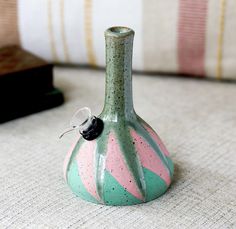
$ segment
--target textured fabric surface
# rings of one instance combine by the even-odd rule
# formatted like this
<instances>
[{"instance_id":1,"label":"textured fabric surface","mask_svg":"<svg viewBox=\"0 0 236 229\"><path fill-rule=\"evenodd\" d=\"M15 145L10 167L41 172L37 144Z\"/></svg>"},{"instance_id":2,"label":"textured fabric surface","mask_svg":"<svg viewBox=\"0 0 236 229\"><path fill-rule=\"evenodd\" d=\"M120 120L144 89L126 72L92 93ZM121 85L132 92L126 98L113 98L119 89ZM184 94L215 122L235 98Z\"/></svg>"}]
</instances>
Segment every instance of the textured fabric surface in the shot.
<instances>
[{"instance_id":1,"label":"textured fabric surface","mask_svg":"<svg viewBox=\"0 0 236 229\"><path fill-rule=\"evenodd\" d=\"M67 125L73 113L77 108L85 105L91 107L94 114L98 114L102 110L104 95L104 72L64 68L56 68L55 73L55 84L65 91L66 102L63 106L0 125L0 228L124 228L236 228L236 110L235 85L233 84L181 78L144 76L140 75L134 75L134 100L137 113L153 126L163 140L170 152L175 165L175 178L173 184L163 197L145 204L127 207L110 207L88 203L74 196L66 185L63 179L62 166L65 155L75 137L74 134L67 135L59 142L58 137Z\"/></svg>"},{"instance_id":2,"label":"textured fabric surface","mask_svg":"<svg viewBox=\"0 0 236 229\"><path fill-rule=\"evenodd\" d=\"M0 46L19 41L24 48L48 60L61 63L84 64L101 67L105 65L104 36L104 30L110 26L121 25L133 28L136 33L134 45L134 70L188 74L213 77L219 79L226 78L236 79L236 33L234 29L236 25L236 0L151 0L147 1L141 0L117 0L113 1L105 0L61 0L57 1L47 0L30 1L26 0L0 0L0 25L2 25L0 33Z\"/></svg>"},{"instance_id":3,"label":"textured fabric surface","mask_svg":"<svg viewBox=\"0 0 236 229\"><path fill-rule=\"evenodd\" d=\"M19 40L18 23L17 2L17 0L11 0L7 1L3 0L0 0L0 47L2 47L8 45L17 45L21 42Z\"/></svg>"}]
</instances>

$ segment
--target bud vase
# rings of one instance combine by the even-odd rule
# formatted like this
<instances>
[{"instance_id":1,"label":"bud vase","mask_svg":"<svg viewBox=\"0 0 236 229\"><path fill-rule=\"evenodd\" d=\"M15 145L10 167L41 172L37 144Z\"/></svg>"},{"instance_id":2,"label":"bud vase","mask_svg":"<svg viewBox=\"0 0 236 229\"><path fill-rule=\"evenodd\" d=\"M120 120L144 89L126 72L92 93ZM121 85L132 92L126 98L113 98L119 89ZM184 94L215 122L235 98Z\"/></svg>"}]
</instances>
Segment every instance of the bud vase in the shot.
<instances>
[{"instance_id":1,"label":"bud vase","mask_svg":"<svg viewBox=\"0 0 236 229\"><path fill-rule=\"evenodd\" d=\"M98 116L103 122L103 129L100 135L96 139L90 140L86 140L81 136L71 148L66 157L64 164L64 175L67 183L73 192L84 200L100 204L111 205L132 205L150 201L162 195L167 190L171 183L173 175L173 164L169 154L166 148L159 137L151 127L135 113L133 106L132 91L132 57L134 30L124 27L113 27L105 30L106 52L106 75L105 104L102 113Z\"/></svg>"}]
</instances>

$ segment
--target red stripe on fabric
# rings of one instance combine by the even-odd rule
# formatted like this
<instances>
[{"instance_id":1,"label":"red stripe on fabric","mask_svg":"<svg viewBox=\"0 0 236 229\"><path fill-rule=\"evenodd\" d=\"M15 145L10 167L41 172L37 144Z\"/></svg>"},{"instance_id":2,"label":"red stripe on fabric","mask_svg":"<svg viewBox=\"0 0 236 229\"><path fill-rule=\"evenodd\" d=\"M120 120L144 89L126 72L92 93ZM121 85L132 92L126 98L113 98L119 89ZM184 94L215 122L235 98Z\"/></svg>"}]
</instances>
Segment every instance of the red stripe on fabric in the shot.
<instances>
[{"instance_id":1,"label":"red stripe on fabric","mask_svg":"<svg viewBox=\"0 0 236 229\"><path fill-rule=\"evenodd\" d=\"M205 60L205 36L207 13L207 6L208 0L179 0L179 11L178 34L178 55L179 73L195 75L204 76L205 74L204 64Z\"/></svg>"}]
</instances>

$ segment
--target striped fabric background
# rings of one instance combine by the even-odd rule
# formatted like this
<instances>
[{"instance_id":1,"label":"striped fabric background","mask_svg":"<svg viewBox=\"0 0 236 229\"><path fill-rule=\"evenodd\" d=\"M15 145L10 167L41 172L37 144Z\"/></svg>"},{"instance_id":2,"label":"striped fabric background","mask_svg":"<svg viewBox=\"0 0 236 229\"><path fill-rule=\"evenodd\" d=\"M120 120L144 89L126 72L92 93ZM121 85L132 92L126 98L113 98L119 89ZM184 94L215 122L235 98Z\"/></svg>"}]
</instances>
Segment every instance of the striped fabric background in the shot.
<instances>
[{"instance_id":1,"label":"striped fabric background","mask_svg":"<svg viewBox=\"0 0 236 229\"><path fill-rule=\"evenodd\" d=\"M115 25L121 25L128 26L134 29L136 33L134 44L134 57L133 66L135 70L187 74L203 77L207 76L219 79L225 78L230 79L236 79L236 0L151 0L147 1L141 0L111 0L40 0L36 1L20 0L0 0L0 46L12 44L19 44L26 49L50 61L59 63L86 64L93 66L105 66L104 33L105 28Z\"/></svg>"}]
</instances>

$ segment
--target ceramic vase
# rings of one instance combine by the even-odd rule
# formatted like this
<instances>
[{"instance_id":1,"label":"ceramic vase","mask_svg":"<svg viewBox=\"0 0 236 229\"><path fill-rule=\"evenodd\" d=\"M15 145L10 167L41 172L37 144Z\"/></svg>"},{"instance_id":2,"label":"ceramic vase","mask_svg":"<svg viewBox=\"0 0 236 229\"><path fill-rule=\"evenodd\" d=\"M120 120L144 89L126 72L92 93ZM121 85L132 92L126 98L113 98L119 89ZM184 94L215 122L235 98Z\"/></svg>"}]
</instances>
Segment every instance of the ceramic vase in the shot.
<instances>
[{"instance_id":1,"label":"ceramic vase","mask_svg":"<svg viewBox=\"0 0 236 229\"><path fill-rule=\"evenodd\" d=\"M103 111L98 117L102 120L104 125L102 133L95 140L88 141L81 136L71 148L66 157L64 165L64 175L67 183L73 192L78 196L85 200L96 203L108 205L129 205L138 204L152 200L162 195L170 186L173 175L173 165L168 152L159 137L149 125L137 115L133 107L132 90L132 55L134 32L133 30L125 27L112 27L105 31L106 51L106 82L105 103Z\"/></svg>"}]
</instances>

